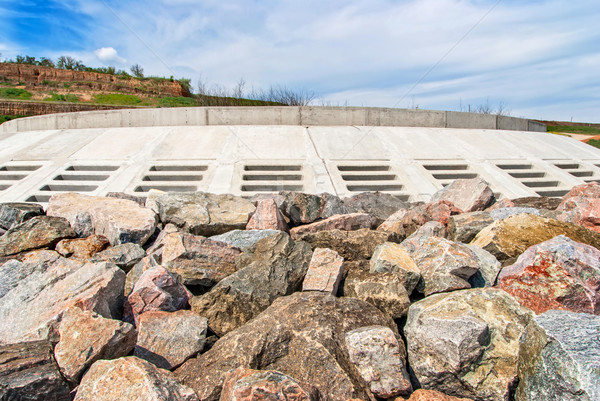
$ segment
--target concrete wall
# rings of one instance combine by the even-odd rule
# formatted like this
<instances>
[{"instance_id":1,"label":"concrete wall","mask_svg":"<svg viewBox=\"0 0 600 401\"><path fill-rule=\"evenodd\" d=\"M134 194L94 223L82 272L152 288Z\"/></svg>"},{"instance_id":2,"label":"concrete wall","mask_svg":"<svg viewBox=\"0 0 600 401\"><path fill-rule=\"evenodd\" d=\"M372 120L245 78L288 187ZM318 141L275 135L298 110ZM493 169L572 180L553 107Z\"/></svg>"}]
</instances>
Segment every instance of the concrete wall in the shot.
<instances>
[{"instance_id":1,"label":"concrete wall","mask_svg":"<svg viewBox=\"0 0 600 401\"><path fill-rule=\"evenodd\" d=\"M16 119L0 125L0 132L16 132L40 130L133 127L178 126L230 125L271 125L314 126L391 126L513 130L520 131L546 131L545 125L534 121L503 116L445 111L415 110L382 108L334 107L281 107L204 107L182 108L108 110L55 114Z\"/></svg>"}]
</instances>

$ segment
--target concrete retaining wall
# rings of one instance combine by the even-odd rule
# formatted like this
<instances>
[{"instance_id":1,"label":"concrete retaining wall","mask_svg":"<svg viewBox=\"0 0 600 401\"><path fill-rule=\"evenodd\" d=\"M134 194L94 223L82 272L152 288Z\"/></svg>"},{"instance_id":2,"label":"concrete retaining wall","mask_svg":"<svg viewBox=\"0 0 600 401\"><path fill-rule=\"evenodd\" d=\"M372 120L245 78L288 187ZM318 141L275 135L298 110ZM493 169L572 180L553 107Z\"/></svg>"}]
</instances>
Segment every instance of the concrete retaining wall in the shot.
<instances>
[{"instance_id":1,"label":"concrete retaining wall","mask_svg":"<svg viewBox=\"0 0 600 401\"><path fill-rule=\"evenodd\" d=\"M230 125L272 125L315 126L388 126L490 129L545 132L547 127L539 122L511 117L460 112L381 108L337 107L207 107L109 110L54 114L17 119L0 125L0 132L17 132L42 130L133 127L178 126Z\"/></svg>"}]
</instances>

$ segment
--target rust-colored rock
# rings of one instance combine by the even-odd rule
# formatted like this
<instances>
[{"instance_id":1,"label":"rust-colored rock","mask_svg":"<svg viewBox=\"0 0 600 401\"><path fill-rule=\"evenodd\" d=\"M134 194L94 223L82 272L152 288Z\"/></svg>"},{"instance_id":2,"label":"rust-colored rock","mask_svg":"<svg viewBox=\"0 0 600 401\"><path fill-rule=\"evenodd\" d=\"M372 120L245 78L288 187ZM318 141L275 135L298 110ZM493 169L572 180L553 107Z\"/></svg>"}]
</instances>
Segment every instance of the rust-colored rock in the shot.
<instances>
[{"instance_id":1,"label":"rust-colored rock","mask_svg":"<svg viewBox=\"0 0 600 401\"><path fill-rule=\"evenodd\" d=\"M600 198L595 198L580 196L574 196L567 198L558 206L556 210L559 214L557 217L558 220L575 224L582 226L593 231L600 232Z\"/></svg>"},{"instance_id":2,"label":"rust-colored rock","mask_svg":"<svg viewBox=\"0 0 600 401\"><path fill-rule=\"evenodd\" d=\"M473 401L469 398L459 398L447 395L438 391L432 390L419 389L412 393L408 401ZM397 398L396 401L403 401L406 399Z\"/></svg>"},{"instance_id":3,"label":"rust-colored rock","mask_svg":"<svg viewBox=\"0 0 600 401\"><path fill-rule=\"evenodd\" d=\"M580 313L600 314L600 251L593 247L575 242L564 236L560 236L531 247L520 256L515 264L505 267L500 273L498 280L498 286L515 297L521 304L539 314L552 309L567 310Z\"/></svg>"},{"instance_id":4,"label":"rust-colored rock","mask_svg":"<svg viewBox=\"0 0 600 401\"><path fill-rule=\"evenodd\" d=\"M419 268L406 249L406 248L398 244L387 242L377 246L370 260L370 271L373 273L395 273L405 288L407 293L410 295L420 282L421 278L421 273Z\"/></svg>"},{"instance_id":5,"label":"rust-colored rock","mask_svg":"<svg viewBox=\"0 0 600 401\"><path fill-rule=\"evenodd\" d=\"M288 227L286 222L274 199L265 199L257 201L256 210L250 219L246 227L247 230L257 229L261 230L268 229L284 231L288 231Z\"/></svg>"},{"instance_id":6,"label":"rust-colored rock","mask_svg":"<svg viewBox=\"0 0 600 401\"><path fill-rule=\"evenodd\" d=\"M297 239L307 233L314 233L320 231L335 230L333 229L348 231L356 230L364 228L370 229L376 220L368 214L362 213L351 213L353 214L337 215L333 216L324 220L301 226L295 227L290 230L290 234L293 239Z\"/></svg>"},{"instance_id":7,"label":"rust-colored rock","mask_svg":"<svg viewBox=\"0 0 600 401\"><path fill-rule=\"evenodd\" d=\"M561 205L567 200L576 197L581 197L593 199L600 199L600 184L596 182L592 182L590 183L584 184L573 187L569 192L562 197Z\"/></svg>"},{"instance_id":8,"label":"rust-colored rock","mask_svg":"<svg viewBox=\"0 0 600 401\"><path fill-rule=\"evenodd\" d=\"M474 178L472 179L458 179L434 194L431 201L446 200L454 204L454 206L465 212L469 212L483 210L494 201L494 196L493 192L486 181L480 178Z\"/></svg>"},{"instance_id":9,"label":"rust-colored rock","mask_svg":"<svg viewBox=\"0 0 600 401\"><path fill-rule=\"evenodd\" d=\"M55 250L64 257L72 257L78 259L89 259L97 253L107 248L110 244L107 238L101 235L93 235L89 237L78 239L66 239L62 240L56 245Z\"/></svg>"},{"instance_id":10,"label":"rust-colored rock","mask_svg":"<svg viewBox=\"0 0 600 401\"><path fill-rule=\"evenodd\" d=\"M321 291L336 295L342 276L344 259L335 251L325 248L316 248L313 253L308 270L304 279L302 289L304 291Z\"/></svg>"},{"instance_id":11,"label":"rust-colored rock","mask_svg":"<svg viewBox=\"0 0 600 401\"><path fill-rule=\"evenodd\" d=\"M15 254L26 251L36 249L47 247L54 247L59 241L63 239L76 237L76 233L65 219L57 217L41 216L37 216L20 224L14 225L4 235L0 237L0 257Z\"/></svg>"}]
</instances>

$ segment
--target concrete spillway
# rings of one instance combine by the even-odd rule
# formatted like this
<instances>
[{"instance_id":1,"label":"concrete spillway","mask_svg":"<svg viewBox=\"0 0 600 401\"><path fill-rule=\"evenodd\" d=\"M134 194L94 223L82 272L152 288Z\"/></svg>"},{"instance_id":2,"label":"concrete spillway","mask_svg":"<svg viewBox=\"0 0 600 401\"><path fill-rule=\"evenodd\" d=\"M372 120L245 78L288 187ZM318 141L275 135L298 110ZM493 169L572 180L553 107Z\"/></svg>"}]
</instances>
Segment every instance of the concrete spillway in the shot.
<instances>
[{"instance_id":1,"label":"concrete spillway","mask_svg":"<svg viewBox=\"0 0 600 401\"><path fill-rule=\"evenodd\" d=\"M365 191L380 191L394 194L409 200L426 200L436 191L455 179L480 177L488 181L497 196L513 198L525 196L561 196L573 186L592 181L600 181L600 150L570 138L536 131L540 126L526 120L459 113L380 109L318 108L194 108L190 109L119 110L106 112L87 112L35 117L11 121L0 126L0 202L24 201L44 203L54 194L66 191L97 195L120 191L143 197L152 188L168 191L202 191L249 196L258 193L291 190L312 193L330 192L342 197Z\"/></svg>"}]
</instances>

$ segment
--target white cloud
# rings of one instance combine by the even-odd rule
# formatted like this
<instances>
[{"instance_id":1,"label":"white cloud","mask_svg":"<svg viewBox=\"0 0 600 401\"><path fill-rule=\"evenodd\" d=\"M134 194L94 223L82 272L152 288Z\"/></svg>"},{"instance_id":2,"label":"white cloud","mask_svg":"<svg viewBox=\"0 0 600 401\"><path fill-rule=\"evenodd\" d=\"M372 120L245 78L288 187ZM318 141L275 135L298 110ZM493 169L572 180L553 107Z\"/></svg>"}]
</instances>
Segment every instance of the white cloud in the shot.
<instances>
[{"instance_id":1,"label":"white cloud","mask_svg":"<svg viewBox=\"0 0 600 401\"><path fill-rule=\"evenodd\" d=\"M119 56L118 52L114 48L110 47L103 47L94 51L94 53L99 60L105 64L109 64L113 63L122 64L126 62L127 60Z\"/></svg>"}]
</instances>

